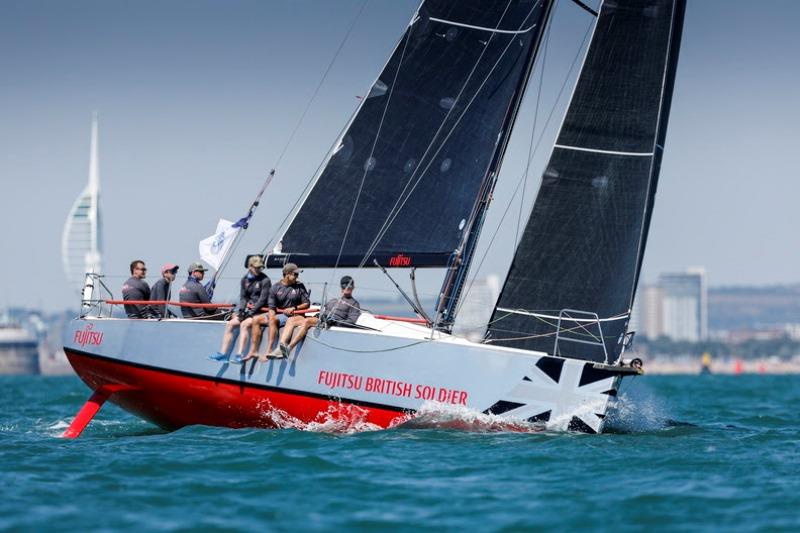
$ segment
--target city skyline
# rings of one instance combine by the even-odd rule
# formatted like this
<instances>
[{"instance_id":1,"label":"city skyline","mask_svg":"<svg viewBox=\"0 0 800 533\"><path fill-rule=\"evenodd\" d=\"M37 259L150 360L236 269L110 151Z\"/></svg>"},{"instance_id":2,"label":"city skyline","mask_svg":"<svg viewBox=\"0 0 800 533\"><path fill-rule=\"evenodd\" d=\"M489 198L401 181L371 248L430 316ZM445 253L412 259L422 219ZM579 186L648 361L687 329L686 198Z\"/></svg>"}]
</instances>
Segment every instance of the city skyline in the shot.
<instances>
[{"instance_id":1,"label":"city skyline","mask_svg":"<svg viewBox=\"0 0 800 533\"><path fill-rule=\"evenodd\" d=\"M261 250L320 161L393 47L418 2L368 2L359 16L362 2L236 3L223 8L215 3L125 6L86 1L69 5L0 2L0 45L14 52L0 57L8 81L0 85L0 111L6 119L0 131L0 174L3 180L3 248L12 251L0 272L4 285L0 307L28 305L78 308L58 267L61 230L72 201L88 179L89 117L98 109L102 123L100 151L106 243L104 261L112 288L122 285L131 259L142 257L155 269L168 260L184 266L197 259L196 243L212 231L219 217L240 217L279 155L353 19L358 18L286 156L238 254ZM659 190L642 275L643 282L697 264L706 266L710 285L795 283L800 251L793 228L800 225L800 216L792 206L799 188L793 183L792 126L800 117L793 91L799 75L785 51L797 44L793 29L800 7L786 0L753 5L709 1L689 4ZM557 83L542 90L542 109L558 108L556 93L568 65L587 26L586 13L566 1L557 7L550 53ZM484 235L491 236L526 162L535 99L529 94L514 134ZM479 275L498 274L502 280L513 249L517 211L526 212L550 148L544 145L534 157L523 210L516 203ZM423 292L436 292L442 275L428 271L420 276ZM359 272L366 285L391 288L378 274ZM240 275L236 260L225 274L234 280ZM31 280L47 280L50 290L42 293ZM307 279L327 280L327 273L306 272Z\"/></svg>"}]
</instances>

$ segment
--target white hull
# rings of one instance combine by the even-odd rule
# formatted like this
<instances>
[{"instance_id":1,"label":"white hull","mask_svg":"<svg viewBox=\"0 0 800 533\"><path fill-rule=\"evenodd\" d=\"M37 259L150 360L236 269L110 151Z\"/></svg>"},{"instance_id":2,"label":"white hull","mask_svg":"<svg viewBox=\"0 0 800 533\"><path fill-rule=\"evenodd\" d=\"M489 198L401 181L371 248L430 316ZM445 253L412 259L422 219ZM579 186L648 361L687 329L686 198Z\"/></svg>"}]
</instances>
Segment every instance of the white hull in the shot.
<instances>
[{"instance_id":1,"label":"white hull","mask_svg":"<svg viewBox=\"0 0 800 533\"><path fill-rule=\"evenodd\" d=\"M94 389L112 382L138 391L137 401L122 397L119 405L165 426L179 426L188 423L209 423L233 426L252 425L249 418L232 412L229 423L223 415L194 419L184 413L164 413L170 410L183 409L181 401L191 403L191 398L148 409L148 403L161 402L147 390L150 378L130 377L128 370L155 375L172 375L193 381L169 386L193 387L206 382L209 391L202 397L208 408L222 409L224 402L247 410L251 404L239 401L229 387L215 399L215 385L237 385L243 397L261 390L269 401L296 418L314 420L309 411L322 410L325 405L347 404L384 413L396 412L399 418L420 409L427 402L458 405L511 420L547 423L548 429L602 432L605 415L613 404L622 374L632 373L627 367L605 367L589 362L476 343L437 332L414 324L381 320L364 313L359 321L375 330L336 328L310 331L307 339L287 359L243 365L223 364L207 359L219 346L225 324L218 322L179 320L166 321L95 318L77 319L67 331L64 348L77 373ZM314 398L315 405L294 409L291 399ZM383 426L392 424L385 415L375 422Z\"/></svg>"}]
</instances>

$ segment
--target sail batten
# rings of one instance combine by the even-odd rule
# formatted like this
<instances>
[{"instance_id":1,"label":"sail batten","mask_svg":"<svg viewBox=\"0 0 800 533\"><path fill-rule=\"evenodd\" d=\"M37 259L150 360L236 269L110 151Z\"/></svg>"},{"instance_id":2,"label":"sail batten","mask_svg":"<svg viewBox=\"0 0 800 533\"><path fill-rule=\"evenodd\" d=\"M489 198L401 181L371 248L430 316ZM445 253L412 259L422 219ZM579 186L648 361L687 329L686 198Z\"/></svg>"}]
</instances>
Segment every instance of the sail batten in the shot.
<instances>
[{"instance_id":1,"label":"sail batten","mask_svg":"<svg viewBox=\"0 0 800 533\"><path fill-rule=\"evenodd\" d=\"M685 0L621 0L603 2L585 60L527 223L487 331L487 340L495 344L552 353L558 348L558 355L598 361L618 358L641 265L656 188L677 61ZM584 315L569 314L563 310L579 310ZM557 338L574 342L556 342Z\"/></svg>"}]
</instances>

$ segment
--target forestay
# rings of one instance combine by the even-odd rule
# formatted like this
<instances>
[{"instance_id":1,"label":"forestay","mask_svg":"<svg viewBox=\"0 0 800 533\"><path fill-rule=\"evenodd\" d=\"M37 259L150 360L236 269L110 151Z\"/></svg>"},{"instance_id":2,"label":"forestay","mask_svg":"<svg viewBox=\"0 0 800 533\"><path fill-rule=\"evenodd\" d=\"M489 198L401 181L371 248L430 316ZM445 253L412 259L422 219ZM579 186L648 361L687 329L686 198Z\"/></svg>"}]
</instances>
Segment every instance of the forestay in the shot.
<instances>
[{"instance_id":1,"label":"forestay","mask_svg":"<svg viewBox=\"0 0 800 533\"><path fill-rule=\"evenodd\" d=\"M327 161L308 195L283 236L280 253L270 254L268 264L273 267L290 260L308 267L371 266L375 259L384 266L445 267L466 233L495 154L509 127L510 109L515 109L528 71L531 50L538 41L550 2L543 0L497 1L483 0L428 0L422 4L395 50Z\"/></svg>"},{"instance_id":2,"label":"forestay","mask_svg":"<svg viewBox=\"0 0 800 533\"><path fill-rule=\"evenodd\" d=\"M616 360L620 353L642 261L661 161L686 0L610 0L603 2L587 55L563 124L541 182L540 189L488 329L486 339L495 344L553 353L558 332L558 355L594 360ZM600 321L586 313L566 312L559 327L557 318L564 309L595 313Z\"/></svg>"}]
</instances>

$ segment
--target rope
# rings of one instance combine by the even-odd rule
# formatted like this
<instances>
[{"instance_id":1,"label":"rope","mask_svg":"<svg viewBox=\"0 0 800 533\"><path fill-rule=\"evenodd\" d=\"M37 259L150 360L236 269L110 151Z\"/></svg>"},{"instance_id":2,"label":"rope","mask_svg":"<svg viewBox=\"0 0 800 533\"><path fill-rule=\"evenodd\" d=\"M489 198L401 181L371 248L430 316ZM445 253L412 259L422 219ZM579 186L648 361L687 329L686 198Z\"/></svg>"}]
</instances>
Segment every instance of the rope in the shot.
<instances>
[{"instance_id":1,"label":"rope","mask_svg":"<svg viewBox=\"0 0 800 533\"><path fill-rule=\"evenodd\" d=\"M335 350L356 353L382 353L400 350L412 347L421 344L426 343L431 341L426 340L414 342L406 345L384 349L380 349L358 350L334 346L324 342L313 336L307 336L306 338L327 347Z\"/></svg>"}]
</instances>

